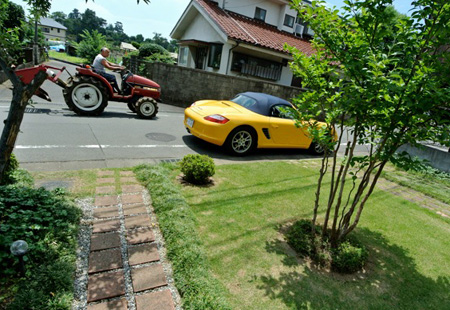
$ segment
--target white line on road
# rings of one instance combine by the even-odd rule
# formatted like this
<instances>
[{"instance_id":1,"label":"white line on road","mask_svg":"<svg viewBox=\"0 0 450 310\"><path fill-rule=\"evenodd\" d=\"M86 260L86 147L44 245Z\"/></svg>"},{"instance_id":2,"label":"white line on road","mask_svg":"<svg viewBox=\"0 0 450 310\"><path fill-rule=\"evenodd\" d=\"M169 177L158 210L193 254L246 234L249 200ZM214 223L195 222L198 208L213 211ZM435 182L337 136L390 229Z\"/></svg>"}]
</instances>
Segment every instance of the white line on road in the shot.
<instances>
[{"instance_id":1,"label":"white line on road","mask_svg":"<svg viewBox=\"0 0 450 310\"><path fill-rule=\"evenodd\" d=\"M101 149L112 148L183 148L187 145L121 145L66 145L18 145L14 147L17 149L59 149L70 148L93 149L98 149L103 148Z\"/></svg>"}]
</instances>

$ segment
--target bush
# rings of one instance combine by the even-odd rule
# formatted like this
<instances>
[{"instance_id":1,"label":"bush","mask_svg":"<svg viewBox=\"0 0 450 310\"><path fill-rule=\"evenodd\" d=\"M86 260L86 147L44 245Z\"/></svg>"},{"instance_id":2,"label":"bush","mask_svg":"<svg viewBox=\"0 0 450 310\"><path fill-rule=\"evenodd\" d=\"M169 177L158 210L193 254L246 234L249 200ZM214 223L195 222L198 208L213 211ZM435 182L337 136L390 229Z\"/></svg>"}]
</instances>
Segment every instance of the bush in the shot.
<instances>
[{"instance_id":1,"label":"bush","mask_svg":"<svg viewBox=\"0 0 450 310\"><path fill-rule=\"evenodd\" d=\"M4 287L8 294L16 296L7 309L69 309L72 300L73 280L73 275L75 268L77 237L78 228L81 211L58 190L49 192L43 188L36 189L14 185L0 186L0 286ZM26 263L26 275L16 285L10 286L18 270L18 260L10 254L9 247L14 240L25 240L29 246L29 250L24 259Z\"/></svg>"},{"instance_id":2,"label":"bush","mask_svg":"<svg viewBox=\"0 0 450 310\"><path fill-rule=\"evenodd\" d=\"M313 252L312 228L311 221L303 219L296 222L291 226L286 235L287 241L290 246L302 257L310 256Z\"/></svg>"},{"instance_id":3,"label":"bush","mask_svg":"<svg viewBox=\"0 0 450 310\"><path fill-rule=\"evenodd\" d=\"M181 171L184 175L184 179L189 182L195 184L206 184L209 182L209 178L215 174L215 166L214 162L211 157L206 155L190 154L186 155L180 163Z\"/></svg>"},{"instance_id":4,"label":"bush","mask_svg":"<svg viewBox=\"0 0 450 310\"><path fill-rule=\"evenodd\" d=\"M5 171L4 171L0 185L6 185L14 183L14 176L13 178L14 171L18 169L19 165L17 159L14 154L11 154L9 161L7 162Z\"/></svg>"},{"instance_id":5,"label":"bush","mask_svg":"<svg viewBox=\"0 0 450 310\"><path fill-rule=\"evenodd\" d=\"M157 54L168 55L169 53L165 48L157 44L151 43L143 43L139 48L139 58L143 58L148 57L154 54Z\"/></svg>"},{"instance_id":6,"label":"bush","mask_svg":"<svg viewBox=\"0 0 450 310\"><path fill-rule=\"evenodd\" d=\"M166 54L151 54L153 55L144 58L145 61L153 63L159 63L174 64L175 62L175 60L170 55Z\"/></svg>"},{"instance_id":7,"label":"bush","mask_svg":"<svg viewBox=\"0 0 450 310\"><path fill-rule=\"evenodd\" d=\"M82 41L78 43L74 42L72 43L76 50L78 56L86 59L92 62L96 56L100 53L101 48L106 45L106 40L104 36L96 30L93 30L91 34L88 30L84 30L80 36L82 37Z\"/></svg>"},{"instance_id":8,"label":"bush","mask_svg":"<svg viewBox=\"0 0 450 310\"><path fill-rule=\"evenodd\" d=\"M352 273L357 271L361 269L364 265L368 257L368 253L365 247L359 244L352 242L348 241L344 241L336 249L332 250L332 261L331 265L333 269L338 272L345 273Z\"/></svg>"}]
</instances>

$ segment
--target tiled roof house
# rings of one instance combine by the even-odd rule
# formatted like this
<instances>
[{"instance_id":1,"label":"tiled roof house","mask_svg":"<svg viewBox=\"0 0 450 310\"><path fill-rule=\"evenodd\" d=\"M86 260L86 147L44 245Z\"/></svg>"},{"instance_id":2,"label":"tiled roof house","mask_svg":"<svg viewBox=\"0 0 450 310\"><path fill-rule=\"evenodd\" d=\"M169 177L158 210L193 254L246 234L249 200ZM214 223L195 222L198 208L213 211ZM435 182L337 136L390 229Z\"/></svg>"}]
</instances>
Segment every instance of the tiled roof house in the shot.
<instances>
[{"instance_id":1,"label":"tiled roof house","mask_svg":"<svg viewBox=\"0 0 450 310\"><path fill-rule=\"evenodd\" d=\"M41 17L39 23L38 22L38 27L40 27L46 39L46 41L53 40L62 41L66 41L66 34L67 28L63 25L50 18L47 18Z\"/></svg>"},{"instance_id":2,"label":"tiled roof house","mask_svg":"<svg viewBox=\"0 0 450 310\"><path fill-rule=\"evenodd\" d=\"M284 48L285 43L297 47L300 51L311 55L314 51L309 41L314 33L297 16L297 12L290 7L289 1L277 0L256 1L252 0L192 0L172 31L171 37L178 40L180 45L178 65L229 75L246 76L251 78L267 80L284 85L293 85L293 75L287 64L293 58Z\"/></svg>"}]
</instances>

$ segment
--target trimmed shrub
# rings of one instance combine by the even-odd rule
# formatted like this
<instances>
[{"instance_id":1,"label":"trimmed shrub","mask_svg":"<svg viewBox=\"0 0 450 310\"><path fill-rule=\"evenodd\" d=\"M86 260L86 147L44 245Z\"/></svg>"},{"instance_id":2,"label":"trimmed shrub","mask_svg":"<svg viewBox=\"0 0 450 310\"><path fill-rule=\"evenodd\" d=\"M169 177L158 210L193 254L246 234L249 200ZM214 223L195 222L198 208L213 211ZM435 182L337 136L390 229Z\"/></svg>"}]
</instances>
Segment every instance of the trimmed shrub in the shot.
<instances>
[{"instance_id":1,"label":"trimmed shrub","mask_svg":"<svg viewBox=\"0 0 450 310\"><path fill-rule=\"evenodd\" d=\"M214 162L211 157L206 155L190 154L184 157L180 164L181 171L184 175L184 179L188 182L200 185L209 183L209 178L215 174L215 166Z\"/></svg>"},{"instance_id":2,"label":"trimmed shrub","mask_svg":"<svg viewBox=\"0 0 450 310\"><path fill-rule=\"evenodd\" d=\"M286 235L287 241L290 246L301 256L304 257L309 256L313 251L312 233L311 235L312 228L311 221L303 219L296 222L291 226Z\"/></svg>"},{"instance_id":3,"label":"trimmed shrub","mask_svg":"<svg viewBox=\"0 0 450 310\"><path fill-rule=\"evenodd\" d=\"M143 43L139 48L139 57L142 58L148 57L154 54L169 54L169 52L163 47L157 44L151 43Z\"/></svg>"},{"instance_id":4,"label":"trimmed shrub","mask_svg":"<svg viewBox=\"0 0 450 310\"><path fill-rule=\"evenodd\" d=\"M334 270L338 272L345 273L352 273L357 271L361 269L364 265L368 257L368 253L365 247L354 242L344 241L335 249L331 251L332 257L332 261L331 265Z\"/></svg>"}]
</instances>

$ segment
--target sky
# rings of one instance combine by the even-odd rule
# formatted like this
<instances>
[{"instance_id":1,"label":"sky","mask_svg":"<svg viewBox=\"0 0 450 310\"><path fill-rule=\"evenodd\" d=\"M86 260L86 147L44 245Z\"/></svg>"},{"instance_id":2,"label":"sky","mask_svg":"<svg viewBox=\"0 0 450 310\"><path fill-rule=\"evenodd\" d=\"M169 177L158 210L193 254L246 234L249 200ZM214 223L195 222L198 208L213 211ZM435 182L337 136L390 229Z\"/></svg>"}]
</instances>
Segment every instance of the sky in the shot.
<instances>
[{"instance_id":1,"label":"sky","mask_svg":"<svg viewBox=\"0 0 450 310\"><path fill-rule=\"evenodd\" d=\"M170 39L170 34L177 22L188 5L191 0L151 0L151 3L147 5L141 0L139 4L134 0L89 0L86 4L86 0L52 0L50 12L61 11L68 15L75 7L82 13L88 8L96 12L97 16L105 19L108 24L113 24L117 21L122 22L124 31L128 36L134 36L141 33L145 38L152 38L155 32L162 34L163 37ZM410 7L411 0L395 0L394 5L397 10L402 13L407 14ZM327 0L328 3L339 8L343 5L343 0ZM9 0L22 6L26 7L24 0ZM252 0L256 3L261 2L261 0Z\"/></svg>"}]
</instances>

